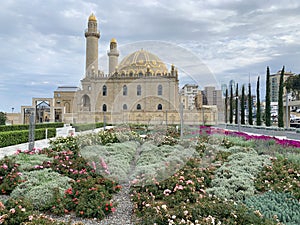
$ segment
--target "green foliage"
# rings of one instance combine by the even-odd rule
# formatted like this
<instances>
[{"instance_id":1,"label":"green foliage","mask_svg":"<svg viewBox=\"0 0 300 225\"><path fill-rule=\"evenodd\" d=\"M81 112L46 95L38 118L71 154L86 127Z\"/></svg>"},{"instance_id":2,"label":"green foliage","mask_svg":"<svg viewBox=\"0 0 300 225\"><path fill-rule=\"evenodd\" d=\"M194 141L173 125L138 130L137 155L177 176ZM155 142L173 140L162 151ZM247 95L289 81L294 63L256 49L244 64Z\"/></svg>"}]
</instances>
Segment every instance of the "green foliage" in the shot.
<instances>
[{"instance_id":1,"label":"green foliage","mask_svg":"<svg viewBox=\"0 0 300 225\"><path fill-rule=\"evenodd\" d=\"M18 131L12 131L0 132L0 147L4 147L8 146L15 145L28 142L29 131L27 130L22 130ZM45 139L45 134L46 128L41 128L43 129L35 129L35 140L38 140ZM56 128L48 128L48 138L55 137L56 133Z\"/></svg>"},{"instance_id":2,"label":"green foliage","mask_svg":"<svg viewBox=\"0 0 300 225\"><path fill-rule=\"evenodd\" d=\"M7 201L6 202L4 208L1 202L0 203L0 223L4 225L19 225L23 222L28 220L29 216L33 213L33 207L30 201L23 197L19 197L21 198L11 198Z\"/></svg>"},{"instance_id":3,"label":"green foliage","mask_svg":"<svg viewBox=\"0 0 300 225\"><path fill-rule=\"evenodd\" d=\"M239 110L238 102L239 104L239 100L238 97L239 99L238 86L238 82L236 85L236 89L235 98L236 96L235 103L235 124L238 124L239 117L239 113L238 108Z\"/></svg>"},{"instance_id":4,"label":"green foliage","mask_svg":"<svg viewBox=\"0 0 300 225\"><path fill-rule=\"evenodd\" d=\"M270 96L271 92L270 75L270 71L269 67L267 67L266 82L266 98L265 115L265 123L267 127L271 126L271 98Z\"/></svg>"},{"instance_id":5,"label":"green foliage","mask_svg":"<svg viewBox=\"0 0 300 225\"><path fill-rule=\"evenodd\" d=\"M241 124L245 124L245 88L243 84L242 89L241 104Z\"/></svg>"},{"instance_id":6,"label":"green foliage","mask_svg":"<svg viewBox=\"0 0 300 225\"><path fill-rule=\"evenodd\" d=\"M59 137L53 140L50 140L50 149L55 150L53 151L59 152L63 151L70 150L75 152L78 151L78 139L73 136L69 136L65 137Z\"/></svg>"},{"instance_id":7,"label":"green foliage","mask_svg":"<svg viewBox=\"0 0 300 225\"><path fill-rule=\"evenodd\" d=\"M279 86L278 101L278 127L284 127L283 114L283 96L284 80L284 71L285 73L284 68L285 68L284 65L281 71Z\"/></svg>"},{"instance_id":8,"label":"green foliage","mask_svg":"<svg viewBox=\"0 0 300 225\"><path fill-rule=\"evenodd\" d=\"M94 129L103 127L104 124L101 122L96 122L98 123L84 124L72 124L72 127L75 128L76 133L77 132L89 130L93 130Z\"/></svg>"},{"instance_id":9,"label":"green foliage","mask_svg":"<svg viewBox=\"0 0 300 225\"><path fill-rule=\"evenodd\" d=\"M5 126L6 120L6 114L4 112L0 112L0 125L3 125ZM2 126L0 126L1 129Z\"/></svg>"},{"instance_id":10,"label":"green foliage","mask_svg":"<svg viewBox=\"0 0 300 225\"><path fill-rule=\"evenodd\" d=\"M58 173L54 172L50 169L44 169L42 170L37 170L29 172L23 172L21 176L22 180L26 180L20 184L12 191L11 196L12 198L16 198L25 197L31 201L35 209L44 210L49 208L49 202L52 202L53 196L53 189L57 189L62 196L66 189L71 187L69 183L70 178L62 176Z\"/></svg>"},{"instance_id":11,"label":"green foliage","mask_svg":"<svg viewBox=\"0 0 300 225\"><path fill-rule=\"evenodd\" d=\"M261 126L262 125L261 122L261 114L260 99L260 77L258 76L257 80L256 95L257 100L256 101L256 110L257 108L256 115L256 124L257 126Z\"/></svg>"},{"instance_id":12,"label":"green foliage","mask_svg":"<svg viewBox=\"0 0 300 225\"><path fill-rule=\"evenodd\" d=\"M20 165L16 164L14 157L10 156L11 157L5 156L4 158L0 160L0 186L1 194L7 194L11 193L18 184L22 182L19 171L18 166Z\"/></svg>"},{"instance_id":13,"label":"green foliage","mask_svg":"<svg viewBox=\"0 0 300 225\"><path fill-rule=\"evenodd\" d=\"M293 93L296 97L297 100L299 100L300 90L300 74L293 76L289 76L285 82L284 85L288 91L288 92L293 91Z\"/></svg>"},{"instance_id":14,"label":"green foliage","mask_svg":"<svg viewBox=\"0 0 300 225\"><path fill-rule=\"evenodd\" d=\"M17 125L10 125L0 126L0 132L12 131L29 130L29 125L27 124L21 124ZM35 124L35 129L52 128L56 128L63 127L64 125L64 124L60 122L55 122L57 123L47 123Z\"/></svg>"},{"instance_id":15,"label":"green foliage","mask_svg":"<svg viewBox=\"0 0 300 225\"><path fill-rule=\"evenodd\" d=\"M212 188L207 189L207 193L209 193L223 199L242 200L246 197L254 194L255 190L253 179L260 171L265 165L269 165L270 161L267 156L260 156L253 150L244 148L243 151L245 152L240 152L240 148L237 153L232 154L228 158L228 162L226 162L219 168L216 171L215 177L212 182ZM233 153L238 151L233 147ZM232 150L229 147L228 151Z\"/></svg>"},{"instance_id":16,"label":"green foliage","mask_svg":"<svg viewBox=\"0 0 300 225\"><path fill-rule=\"evenodd\" d=\"M279 221L285 223L283 224L289 225L300 224L300 204L291 194L287 193L282 193L269 191L261 195L257 195L246 198L245 203L247 206L253 210L258 210L261 214L270 219L274 218L278 218Z\"/></svg>"},{"instance_id":17,"label":"green foliage","mask_svg":"<svg viewBox=\"0 0 300 225\"><path fill-rule=\"evenodd\" d=\"M230 109L229 114L229 121L231 125L233 122L233 88L234 87L230 86L230 107L229 111Z\"/></svg>"},{"instance_id":18,"label":"green foliage","mask_svg":"<svg viewBox=\"0 0 300 225\"><path fill-rule=\"evenodd\" d=\"M119 181L123 181L127 179L129 173L130 167L136 153L136 150L139 145L138 142L132 141L121 143L114 143L108 144L104 146L100 145L88 146L80 150L80 154L88 161L91 168L95 170L99 174L101 174L106 177Z\"/></svg>"},{"instance_id":19,"label":"green foliage","mask_svg":"<svg viewBox=\"0 0 300 225\"><path fill-rule=\"evenodd\" d=\"M42 164L45 162L51 163L53 160L53 158L49 158L47 155L41 154L29 154L20 152L20 153L16 155L15 159L15 163L19 164L19 168L18 166L19 171L32 170L38 168L42 168Z\"/></svg>"},{"instance_id":20,"label":"green foliage","mask_svg":"<svg viewBox=\"0 0 300 225\"><path fill-rule=\"evenodd\" d=\"M251 86L251 83L249 83L248 86L248 111L249 109L248 116L248 121L249 125L253 125L253 121L252 108L253 107L252 102Z\"/></svg>"},{"instance_id":21,"label":"green foliage","mask_svg":"<svg viewBox=\"0 0 300 225\"><path fill-rule=\"evenodd\" d=\"M255 181L255 186L258 191L265 192L270 190L278 192L290 192L295 198L300 199L300 188L299 190L300 182L299 177L300 167L300 163L294 163L285 158L279 157L281 158L272 158L272 165L266 166L263 169L258 175Z\"/></svg>"},{"instance_id":22,"label":"green foliage","mask_svg":"<svg viewBox=\"0 0 300 225\"><path fill-rule=\"evenodd\" d=\"M191 148L184 148L183 146L179 145L172 146L168 145L157 146L152 142L145 142L140 148L139 157L136 162L136 166L134 171L131 176L131 180L133 180L137 183L142 184L146 184L153 183L153 179L159 180L163 180L167 178L173 174L178 170L184 166L185 164L191 157L196 156L196 151Z\"/></svg>"},{"instance_id":23,"label":"green foliage","mask_svg":"<svg viewBox=\"0 0 300 225\"><path fill-rule=\"evenodd\" d=\"M228 121L228 88L226 88L225 97L225 123L229 122Z\"/></svg>"},{"instance_id":24,"label":"green foliage","mask_svg":"<svg viewBox=\"0 0 300 225\"><path fill-rule=\"evenodd\" d=\"M88 177L72 183L72 187L65 190L63 197L56 194L52 202L51 212L60 215L70 212L75 212L77 216L82 217L94 218L103 219L105 215L106 215L114 211L113 205L108 201L111 197L110 189L111 185L108 181L102 178L96 178Z\"/></svg>"}]
</instances>

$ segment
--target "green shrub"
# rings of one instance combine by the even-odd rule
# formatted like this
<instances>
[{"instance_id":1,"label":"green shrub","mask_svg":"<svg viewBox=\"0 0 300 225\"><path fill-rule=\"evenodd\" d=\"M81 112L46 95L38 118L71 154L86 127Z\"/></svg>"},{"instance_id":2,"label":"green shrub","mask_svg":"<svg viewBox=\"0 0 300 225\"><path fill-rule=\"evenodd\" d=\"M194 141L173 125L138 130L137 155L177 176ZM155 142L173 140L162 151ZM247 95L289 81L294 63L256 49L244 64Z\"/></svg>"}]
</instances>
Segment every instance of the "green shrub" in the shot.
<instances>
[{"instance_id":1,"label":"green shrub","mask_svg":"<svg viewBox=\"0 0 300 225\"><path fill-rule=\"evenodd\" d=\"M29 130L29 125L27 124L22 124L20 125L1 125L0 128L0 132L15 131L25 130ZM35 124L35 129L52 128L57 128L62 127L65 125L62 123L58 122L56 123L49 123Z\"/></svg>"},{"instance_id":2,"label":"green shrub","mask_svg":"<svg viewBox=\"0 0 300 225\"><path fill-rule=\"evenodd\" d=\"M267 218L278 218L279 221L285 223L283 224L289 225L300 224L300 204L291 194L287 193L281 193L269 191L261 195L257 195L246 198L245 203L247 206L253 210L257 210L261 213Z\"/></svg>"},{"instance_id":3,"label":"green shrub","mask_svg":"<svg viewBox=\"0 0 300 225\"><path fill-rule=\"evenodd\" d=\"M84 124L72 124L72 127L75 128L76 133L77 132L89 130L93 130L94 129L103 127L104 124L101 122L96 122L98 123ZM108 126L108 124L105 125Z\"/></svg>"},{"instance_id":4,"label":"green shrub","mask_svg":"<svg viewBox=\"0 0 300 225\"><path fill-rule=\"evenodd\" d=\"M20 177L19 166L15 161L15 157L13 156L5 156L4 158L0 160L0 188L1 194L7 194L11 193L14 188L20 183L22 182L21 178Z\"/></svg>"},{"instance_id":5,"label":"green shrub","mask_svg":"<svg viewBox=\"0 0 300 225\"><path fill-rule=\"evenodd\" d=\"M45 169L41 170L37 170L29 172L23 172L21 176L22 180L26 181L18 185L12 192L10 197L15 198L25 197L31 201L35 209L44 210L49 209L49 203L52 202L53 196L53 189L58 189L62 196L65 190L71 187L69 183L71 179L63 176L58 173L54 172L50 169Z\"/></svg>"},{"instance_id":6,"label":"green shrub","mask_svg":"<svg viewBox=\"0 0 300 225\"><path fill-rule=\"evenodd\" d=\"M43 168L41 167L43 163L44 162L49 162L49 163L53 161L53 158L49 158L49 157L43 154L30 154L22 153L22 152L17 155L16 154L15 161L18 165L19 163L19 171L30 170L38 168Z\"/></svg>"},{"instance_id":7,"label":"green shrub","mask_svg":"<svg viewBox=\"0 0 300 225\"><path fill-rule=\"evenodd\" d=\"M0 147L4 147L8 146L15 145L28 142L29 132L28 130L22 130L18 131L12 131L0 132ZM45 135L46 128L41 128L43 129L36 129L35 132L35 140L38 140L45 139L46 136ZM48 138L55 137L56 133L56 128L48 128Z\"/></svg>"},{"instance_id":8,"label":"green shrub","mask_svg":"<svg viewBox=\"0 0 300 225\"><path fill-rule=\"evenodd\" d=\"M19 197L21 198L11 198L6 201L5 206L4 208L1 204L0 209L0 214L1 216L0 223L4 225L19 225L23 222L28 220L29 216L32 215L33 211L33 207L30 201L23 197Z\"/></svg>"},{"instance_id":9,"label":"green shrub","mask_svg":"<svg viewBox=\"0 0 300 225\"><path fill-rule=\"evenodd\" d=\"M255 180L255 186L258 191L265 192L270 190L278 192L290 192L296 199L300 200L300 180L299 178L300 164L294 163L285 158L279 157L281 158L272 158L272 165L265 166L260 172L257 176Z\"/></svg>"}]
</instances>

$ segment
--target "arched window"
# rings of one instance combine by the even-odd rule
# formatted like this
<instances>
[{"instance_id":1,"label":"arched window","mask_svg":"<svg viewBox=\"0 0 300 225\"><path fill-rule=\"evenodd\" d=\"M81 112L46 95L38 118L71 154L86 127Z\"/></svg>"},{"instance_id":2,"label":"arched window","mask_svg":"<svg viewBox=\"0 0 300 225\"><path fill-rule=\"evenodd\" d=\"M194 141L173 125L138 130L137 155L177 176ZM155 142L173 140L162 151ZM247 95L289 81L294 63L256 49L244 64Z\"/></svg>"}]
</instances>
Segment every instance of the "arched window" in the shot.
<instances>
[{"instance_id":1,"label":"arched window","mask_svg":"<svg viewBox=\"0 0 300 225\"><path fill-rule=\"evenodd\" d=\"M107 107L106 104L103 104L102 109L103 112L106 112L107 111Z\"/></svg>"},{"instance_id":2,"label":"arched window","mask_svg":"<svg viewBox=\"0 0 300 225\"><path fill-rule=\"evenodd\" d=\"M123 87L123 96L127 96L127 86L125 84Z\"/></svg>"},{"instance_id":3,"label":"arched window","mask_svg":"<svg viewBox=\"0 0 300 225\"><path fill-rule=\"evenodd\" d=\"M103 92L103 96L107 96L107 86L105 84L102 89L104 90L102 90Z\"/></svg>"},{"instance_id":4,"label":"arched window","mask_svg":"<svg viewBox=\"0 0 300 225\"><path fill-rule=\"evenodd\" d=\"M123 110L127 110L127 104L123 104Z\"/></svg>"},{"instance_id":5,"label":"arched window","mask_svg":"<svg viewBox=\"0 0 300 225\"><path fill-rule=\"evenodd\" d=\"M70 104L67 102L64 104L65 110L66 113L70 113L71 112L70 109Z\"/></svg>"},{"instance_id":6,"label":"arched window","mask_svg":"<svg viewBox=\"0 0 300 225\"><path fill-rule=\"evenodd\" d=\"M90 99L88 95L84 95L82 98L82 106L84 107L83 110L84 111L90 111L91 110L90 107L91 109Z\"/></svg>"},{"instance_id":7,"label":"arched window","mask_svg":"<svg viewBox=\"0 0 300 225\"><path fill-rule=\"evenodd\" d=\"M158 86L158 95L162 95L163 89L161 84L159 85Z\"/></svg>"},{"instance_id":8,"label":"arched window","mask_svg":"<svg viewBox=\"0 0 300 225\"><path fill-rule=\"evenodd\" d=\"M88 95L84 95L82 99L82 104L85 108L86 107L90 106L90 99Z\"/></svg>"},{"instance_id":9,"label":"arched window","mask_svg":"<svg viewBox=\"0 0 300 225\"><path fill-rule=\"evenodd\" d=\"M158 104L157 109L158 110L162 110L162 104Z\"/></svg>"},{"instance_id":10,"label":"arched window","mask_svg":"<svg viewBox=\"0 0 300 225\"><path fill-rule=\"evenodd\" d=\"M143 76L143 72L139 72L138 76L141 77Z\"/></svg>"},{"instance_id":11,"label":"arched window","mask_svg":"<svg viewBox=\"0 0 300 225\"><path fill-rule=\"evenodd\" d=\"M141 105L139 104L137 104L137 110L141 110Z\"/></svg>"},{"instance_id":12,"label":"arched window","mask_svg":"<svg viewBox=\"0 0 300 225\"><path fill-rule=\"evenodd\" d=\"M142 92L141 87L141 85L138 85L137 88L137 95L140 96L141 94L141 90Z\"/></svg>"}]
</instances>

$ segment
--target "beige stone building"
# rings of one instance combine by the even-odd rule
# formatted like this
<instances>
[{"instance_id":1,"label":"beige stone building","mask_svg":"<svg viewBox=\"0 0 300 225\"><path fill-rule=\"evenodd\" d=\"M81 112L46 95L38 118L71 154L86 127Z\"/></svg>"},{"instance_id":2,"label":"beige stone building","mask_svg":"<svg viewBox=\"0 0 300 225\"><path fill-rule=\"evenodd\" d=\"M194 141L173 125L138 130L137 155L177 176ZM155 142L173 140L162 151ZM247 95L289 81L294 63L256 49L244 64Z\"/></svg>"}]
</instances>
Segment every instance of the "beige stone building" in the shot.
<instances>
[{"instance_id":1,"label":"beige stone building","mask_svg":"<svg viewBox=\"0 0 300 225\"><path fill-rule=\"evenodd\" d=\"M81 82L81 87L72 87L62 86L57 88L54 92L53 98L47 100L47 121L61 121L67 123L86 123L103 122L115 124L122 123L165 124L180 124L180 104L178 72L173 64L169 69L166 65L159 57L143 49L139 49L125 57L119 63L119 56L118 45L116 39L112 38L109 44L108 59L109 66L108 73L98 70L98 45L100 37L100 33L98 29L96 17L92 14L88 20L88 27L85 32L86 44L86 60L85 75ZM207 106L197 110L194 106L192 109L188 107L183 110L183 117L185 124L202 124L204 119L207 124L215 124L218 120L217 106ZM38 114L37 107L39 103L35 101L31 107L24 107L22 118L22 122L26 123L26 109L30 109L35 111L36 115ZM41 116L37 117L36 122L46 122L45 113Z\"/></svg>"}]
</instances>

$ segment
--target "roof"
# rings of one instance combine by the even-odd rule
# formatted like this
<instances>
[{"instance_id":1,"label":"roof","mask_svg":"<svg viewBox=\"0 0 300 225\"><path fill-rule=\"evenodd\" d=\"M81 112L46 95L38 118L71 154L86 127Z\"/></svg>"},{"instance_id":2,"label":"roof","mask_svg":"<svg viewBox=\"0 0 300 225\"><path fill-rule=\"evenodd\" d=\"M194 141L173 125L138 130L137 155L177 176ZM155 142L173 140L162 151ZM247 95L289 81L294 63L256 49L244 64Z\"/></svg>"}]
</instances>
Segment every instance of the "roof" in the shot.
<instances>
[{"instance_id":1,"label":"roof","mask_svg":"<svg viewBox=\"0 0 300 225\"><path fill-rule=\"evenodd\" d=\"M75 92L79 90L79 87L73 86L61 86L57 88L56 91L63 92Z\"/></svg>"},{"instance_id":2,"label":"roof","mask_svg":"<svg viewBox=\"0 0 300 225\"><path fill-rule=\"evenodd\" d=\"M142 49L140 50L132 53L125 57L120 63L117 69L121 72L128 72L132 71L136 73L137 73L141 70L144 74L148 69L151 72L158 73L156 72L165 73L167 72L167 68L165 64L161 61L159 57L149 52Z\"/></svg>"}]
</instances>

